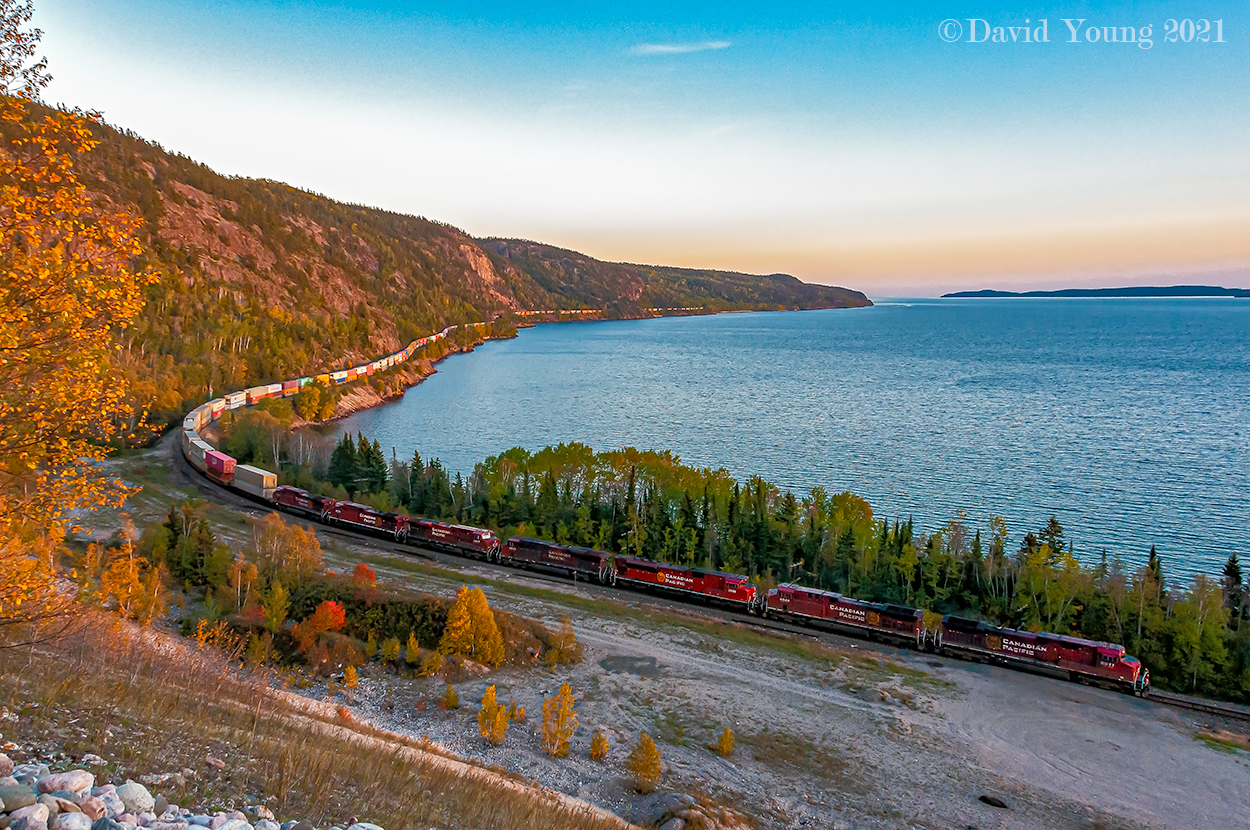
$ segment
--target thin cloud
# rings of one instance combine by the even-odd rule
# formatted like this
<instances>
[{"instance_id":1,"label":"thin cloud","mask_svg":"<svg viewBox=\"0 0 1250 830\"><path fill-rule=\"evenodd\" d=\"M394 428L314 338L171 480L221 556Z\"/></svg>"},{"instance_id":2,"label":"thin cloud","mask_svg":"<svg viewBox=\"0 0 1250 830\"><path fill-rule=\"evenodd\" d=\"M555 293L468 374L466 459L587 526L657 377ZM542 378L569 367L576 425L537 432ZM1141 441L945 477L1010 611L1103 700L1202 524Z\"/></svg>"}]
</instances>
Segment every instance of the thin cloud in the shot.
<instances>
[{"instance_id":1,"label":"thin cloud","mask_svg":"<svg viewBox=\"0 0 1250 830\"><path fill-rule=\"evenodd\" d=\"M668 55L685 54L704 51L725 49L733 44L729 41L704 41L706 42L688 43L653 44L642 44L633 48L633 53L641 55Z\"/></svg>"}]
</instances>

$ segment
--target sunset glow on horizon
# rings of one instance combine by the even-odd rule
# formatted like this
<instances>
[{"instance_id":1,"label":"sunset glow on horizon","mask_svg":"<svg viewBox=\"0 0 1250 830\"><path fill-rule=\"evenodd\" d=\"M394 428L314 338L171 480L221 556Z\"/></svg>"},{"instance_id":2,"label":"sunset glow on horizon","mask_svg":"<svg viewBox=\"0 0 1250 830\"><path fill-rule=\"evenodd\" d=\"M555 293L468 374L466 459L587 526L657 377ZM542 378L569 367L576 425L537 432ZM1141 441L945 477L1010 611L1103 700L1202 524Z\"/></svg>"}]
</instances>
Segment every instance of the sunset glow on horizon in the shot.
<instances>
[{"instance_id":1,"label":"sunset glow on horizon","mask_svg":"<svg viewBox=\"0 0 1250 830\"><path fill-rule=\"evenodd\" d=\"M611 260L794 274L802 279L861 289L873 296L930 295L950 290L1203 282L1250 288L1250 14L1244 4L978 5L803 6L629 3L601 12L563 3L534 11L486 1L452 7L376 2L182 2L49 0L37 14L53 75L49 101L101 110L106 120L227 174L276 179L335 198L449 222L473 235L529 238ZM1133 34L1133 43L1092 41L1082 33L1098 25ZM1168 19L1207 22L1207 40L1178 25L1177 41L1168 41ZM1017 42L968 42L975 20ZM960 21L961 39L945 42L944 20ZM1047 42L1030 42L1042 20Z\"/></svg>"}]
</instances>

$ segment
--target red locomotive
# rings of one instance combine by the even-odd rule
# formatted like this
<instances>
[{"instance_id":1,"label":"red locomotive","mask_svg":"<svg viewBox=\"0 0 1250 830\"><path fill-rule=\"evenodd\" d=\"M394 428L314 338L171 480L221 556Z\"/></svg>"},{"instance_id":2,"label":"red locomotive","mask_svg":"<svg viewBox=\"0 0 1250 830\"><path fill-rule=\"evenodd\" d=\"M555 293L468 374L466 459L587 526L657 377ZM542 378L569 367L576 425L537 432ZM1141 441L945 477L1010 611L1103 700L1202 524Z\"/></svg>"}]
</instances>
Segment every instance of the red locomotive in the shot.
<instances>
[{"instance_id":1,"label":"red locomotive","mask_svg":"<svg viewBox=\"0 0 1250 830\"><path fill-rule=\"evenodd\" d=\"M922 610L889 604L864 602L846 597L836 593L790 584L783 584L768 591L764 606L765 615L791 616L804 619L825 621L834 625L908 640L919 646L924 646L926 639Z\"/></svg>"},{"instance_id":2,"label":"red locomotive","mask_svg":"<svg viewBox=\"0 0 1250 830\"><path fill-rule=\"evenodd\" d=\"M1045 632L1035 633L994 626L986 622L946 616L942 621L939 649L943 652L1008 664L1023 665L1067 672L1069 679L1109 684L1139 694L1145 694L1149 687L1149 673L1136 658L1126 655L1123 646Z\"/></svg>"},{"instance_id":3,"label":"red locomotive","mask_svg":"<svg viewBox=\"0 0 1250 830\"><path fill-rule=\"evenodd\" d=\"M749 584L747 576L702 569L685 567L633 557L618 557L616 559L616 578L620 581L653 587L728 602L748 610L753 610L757 602L757 587Z\"/></svg>"},{"instance_id":4,"label":"red locomotive","mask_svg":"<svg viewBox=\"0 0 1250 830\"><path fill-rule=\"evenodd\" d=\"M611 554L585 547L571 547L525 537L514 536L509 538L500 548L499 561L522 566L529 564L539 565L563 570L571 576L583 575L596 580L601 584L614 584L616 573L613 567Z\"/></svg>"},{"instance_id":5,"label":"red locomotive","mask_svg":"<svg viewBox=\"0 0 1250 830\"><path fill-rule=\"evenodd\" d=\"M331 513L337 501L329 497L313 495L304 490L286 485L281 485L275 489L273 499L276 506L288 512L304 514L319 521L325 522Z\"/></svg>"},{"instance_id":6,"label":"red locomotive","mask_svg":"<svg viewBox=\"0 0 1250 830\"><path fill-rule=\"evenodd\" d=\"M488 560L497 559L500 546L498 538L489 530L461 525L450 525L442 522L413 517L409 522L408 539L413 542L456 553L482 556Z\"/></svg>"},{"instance_id":7,"label":"red locomotive","mask_svg":"<svg viewBox=\"0 0 1250 830\"><path fill-rule=\"evenodd\" d=\"M407 516L395 513L378 511L365 505L349 502L340 502L336 501L326 519L327 523L352 525L391 536L397 541L406 541L409 533L409 520Z\"/></svg>"}]
</instances>

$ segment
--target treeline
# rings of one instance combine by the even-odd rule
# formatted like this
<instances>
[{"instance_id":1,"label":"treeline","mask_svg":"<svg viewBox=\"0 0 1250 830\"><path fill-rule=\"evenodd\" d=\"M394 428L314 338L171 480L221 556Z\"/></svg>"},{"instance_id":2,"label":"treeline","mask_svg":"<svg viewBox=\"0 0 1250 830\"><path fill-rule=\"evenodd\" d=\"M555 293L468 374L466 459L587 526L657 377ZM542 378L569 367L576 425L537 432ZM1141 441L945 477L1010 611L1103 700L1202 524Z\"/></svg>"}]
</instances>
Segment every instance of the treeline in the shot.
<instances>
[{"instance_id":1,"label":"treeline","mask_svg":"<svg viewBox=\"0 0 1250 830\"><path fill-rule=\"evenodd\" d=\"M360 434L342 436L326 462L297 464L284 456L283 480L319 492L421 516L488 527L504 537L518 533L675 563L746 573L764 588L788 580L873 601L895 602L1031 630L1043 630L1120 643L1146 664L1158 686L1229 699L1250 701L1250 628L1246 587L1235 552L1218 580L1202 574L1188 581L1171 578L1153 547L1146 565L1133 568L1116 557L1081 562L1057 517L1035 531L1012 530L1001 516L977 526L961 513L939 528L918 529L911 520L879 518L863 497L816 488L802 497L755 477L739 483L724 470L695 469L671 454L628 449L597 453L581 443L563 444L532 453L516 448L478 464L469 478L447 472L437 458L386 459L381 446Z\"/></svg>"}]
</instances>

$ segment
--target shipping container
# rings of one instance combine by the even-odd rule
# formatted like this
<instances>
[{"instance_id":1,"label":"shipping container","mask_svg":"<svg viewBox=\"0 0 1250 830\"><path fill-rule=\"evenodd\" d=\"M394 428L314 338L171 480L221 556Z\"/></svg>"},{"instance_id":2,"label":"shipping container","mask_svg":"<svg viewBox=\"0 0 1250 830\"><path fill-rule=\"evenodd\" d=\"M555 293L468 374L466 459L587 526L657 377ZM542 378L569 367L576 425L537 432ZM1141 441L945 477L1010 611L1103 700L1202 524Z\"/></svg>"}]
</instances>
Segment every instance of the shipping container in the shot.
<instances>
[{"instance_id":1,"label":"shipping container","mask_svg":"<svg viewBox=\"0 0 1250 830\"><path fill-rule=\"evenodd\" d=\"M332 381L332 375L329 373L326 373L315 376L315 382L328 387Z\"/></svg>"},{"instance_id":2,"label":"shipping container","mask_svg":"<svg viewBox=\"0 0 1250 830\"><path fill-rule=\"evenodd\" d=\"M194 468L203 473L207 471L207 463L206 459L207 453L212 451L211 445L195 437L187 442L185 455Z\"/></svg>"},{"instance_id":3,"label":"shipping container","mask_svg":"<svg viewBox=\"0 0 1250 830\"><path fill-rule=\"evenodd\" d=\"M261 490L269 490L271 495L273 490L277 487L276 474L250 465L236 465L234 472L234 482L237 486L241 483L247 483Z\"/></svg>"},{"instance_id":4,"label":"shipping container","mask_svg":"<svg viewBox=\"0 0 1250 830\"><path fill-rule=\"evenodd\" d=\"M344 370L331 372L331 378L336 385L340 385L347 382L348 378L348 372Z\"/></svg>"},{"instance_id":5,"label":"shipping container","mask_svg":"<svg viewBox=\"0 0 1250 830\"><path fill-rule=\"evenodd\" d=\"M268 396L268 387L263 385L249 388L245 390L246 398L248 406L253 405Z\"/></svg>"},{"instance_id":6,"label":"shipping container","mask_svg":"<svg viewBox=\"0 0 1250 830\"><path fill-rule=\"evenodd\" d=\"M226 402L225 398L218 398L213 400L208 404L210 411L210 419L216 419L226 410Z\"/></svg>"},{"instance_id":7,"label":"shipping container","mask_svg":"<svg viewBox=\"0 0 1250 830\"><path fill-rule=\"evenodd\" d=\"M292 397L298 393L300 386L300 380L291 380L289 381L284 381L281 385L282 393L283 397Z\"/></svg>"},{"instance_id":8,"label":"shipping container","mask_svg":"<svg viewBox=\"0 0 1250 830\"><path fill-rule=\"evenodd\" d=\"M314 383L314 378L310 377L302 377L297 380L297 384L299 388L305 387Z\"/></svg>"},{"instance_id":9,"label":"shipping container","mask_svg":"<svg viewBox=\"0 0 1250 830\"><path fill-rule=\"evenodd\" d=\"M231 482L236 464L236 460L229 456L216 450L206 452L206 472L211 478L219 483L227 484Z\"/></svg>"},{"instance_id":10,"label":"shipping container","mask_svg":"<svg viewBox=\"0 0 1250 830\"><path fill-rule=\"evenodd\" d=\"M281 397L284 387L283 383L274 383L266 385L266 393L268 397Z\"/></svg>"}]
</instances>

